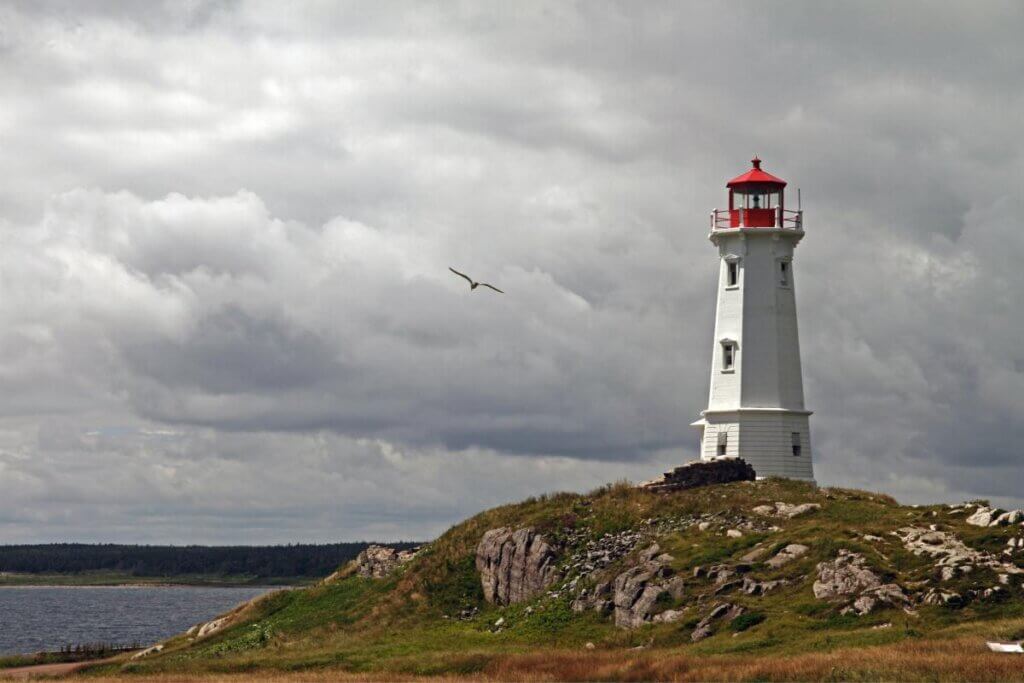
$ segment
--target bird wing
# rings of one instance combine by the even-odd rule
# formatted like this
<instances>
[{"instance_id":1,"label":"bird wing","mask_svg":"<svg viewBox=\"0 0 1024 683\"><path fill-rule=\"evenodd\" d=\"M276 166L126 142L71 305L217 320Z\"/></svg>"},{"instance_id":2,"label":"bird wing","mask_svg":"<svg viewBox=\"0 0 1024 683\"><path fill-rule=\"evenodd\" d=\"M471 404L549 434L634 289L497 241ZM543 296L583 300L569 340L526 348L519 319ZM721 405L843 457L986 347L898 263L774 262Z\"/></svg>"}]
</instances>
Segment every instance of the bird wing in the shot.
<instances>
[{"instance_id":1,"label":"bird wing","mask_svg":"<svg viewBox=\"0 0 1024 683\"><path fill-rule=\"evenodd\" d=\"M458 271L453 268L449 267L449 270L459 276L465 279L472 285L474 284L473 280L468 276Z\"/></svg>"},{"instance_id":2,"label":"bird wing","mask_svg":"<svg viewBox=\"0 0 1024 683\"><path fill-rule=\"evenodd\" d=\"M487 283L480 283L481 286L484 286L489 288L499 293L500 293L504 294L505 293L501 290Z\"/></svg>"}]
</instances>

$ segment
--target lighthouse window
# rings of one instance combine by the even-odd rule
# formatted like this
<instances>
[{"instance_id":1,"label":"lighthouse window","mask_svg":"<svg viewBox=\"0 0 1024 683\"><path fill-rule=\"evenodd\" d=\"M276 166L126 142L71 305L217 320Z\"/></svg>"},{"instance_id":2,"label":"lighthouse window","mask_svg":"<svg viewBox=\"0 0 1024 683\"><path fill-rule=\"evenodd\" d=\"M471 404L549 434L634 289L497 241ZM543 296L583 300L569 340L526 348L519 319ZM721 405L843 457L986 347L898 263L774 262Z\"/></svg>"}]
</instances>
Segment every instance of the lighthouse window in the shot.
<instances>
[{"instance_id":1,"label":"lighthouse window","mask_svg":"<svg viewBox=\"0 0 1024 683\"><path fill-rule=\"evenodd\" d=\"M788 287L790 282L789 265L789 261L779 261L779 284L783 287Z\"/></svg>"},{"instance_id":2,"label":"lighthouse window","mask_svg":"<svg viewBox=\"0 0 1024 683\"><path fill-rule=\"evenodd\" d=\"M718 456L725 456L727 453L727 446L728 436L727 432L719 432L718 436L717 453Z\"/></svg>"},{"instance_id":3,"label":"lighthouse window","mask_svg":"<svg viewBox=\"0 0 1024 683\"><path fill-rule=\"evenodd\" d=\"M791 432L792 446L792 452L793 456L801 456L801 451L800 432Z\"/></svg>"},{"instance_id":4,"label":"lighthouse window","mask_svg":"<svg viewBox=\"0 0 1024 683\"><path fill-rule=\"evenodd\" d=\"M736 348L734 342L723 343L723 350L722 367L723 371L730 371L734 369Z\"/></svg>"},{"instance_id":5,"label":"lighthouse window","mask_svg":"<svg viewBox=\"0 0 1024 683\"><path fill-rule=\"evenodd\" d=\"M738 285L739 269L739 265L737 261L727 261L727 286L734 287Z\"/></svg>"}]
</instances>

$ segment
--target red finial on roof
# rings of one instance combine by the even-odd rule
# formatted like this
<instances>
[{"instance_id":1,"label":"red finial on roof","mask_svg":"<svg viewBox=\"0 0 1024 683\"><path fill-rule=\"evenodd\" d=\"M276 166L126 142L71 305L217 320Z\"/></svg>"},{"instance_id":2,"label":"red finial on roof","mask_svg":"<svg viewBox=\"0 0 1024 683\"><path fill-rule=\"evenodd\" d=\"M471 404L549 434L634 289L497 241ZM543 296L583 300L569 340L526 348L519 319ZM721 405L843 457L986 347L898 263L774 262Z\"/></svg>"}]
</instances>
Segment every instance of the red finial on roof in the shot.
<instances>
[{"instance_id":1,"label":"red finial on roof","mask_svg":"<svg viewBox=\"0 0 1024 683\"><path fill-rule=\"evenodd\" d=\"M760 169L761 161L756 155L752 160L753 167L745 173L732 179L727 183L727 187L734 188L748 186L772 186L783 187L787 184L785 181Z\"/></svg>"}]
</instances>

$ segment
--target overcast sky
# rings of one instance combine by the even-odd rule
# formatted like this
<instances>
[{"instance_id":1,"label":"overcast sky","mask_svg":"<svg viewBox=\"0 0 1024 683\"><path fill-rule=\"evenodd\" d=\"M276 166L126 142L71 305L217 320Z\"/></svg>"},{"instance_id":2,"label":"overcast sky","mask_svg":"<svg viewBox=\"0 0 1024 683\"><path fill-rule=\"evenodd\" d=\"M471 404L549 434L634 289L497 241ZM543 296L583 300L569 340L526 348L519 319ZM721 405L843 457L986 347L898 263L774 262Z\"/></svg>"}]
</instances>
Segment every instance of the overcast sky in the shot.
<instances>
[{"instance_id":1,"label":"overcast sky","mask_svg":"<svg viewBox=\"0 0 1024 683\"><path fill-rule=\"evenodd\" d=\"M479 509L552 490L585 490L616 479L643 480L697 456L694 421L707 398L718 255L707 239L708 211L726 202L724 183L759 153L767 170L801 188L807 233L795 262L806 392L818 482L884 491L910 503L986 497L1005 505L1024 503L1024 198L1024 9L1020 3L481 3L3 2L0 22L0 542L77 541L240 543L429 538ZM495 283L508 294L469 290L448 265Z\"/></svg>"}]
</instances>

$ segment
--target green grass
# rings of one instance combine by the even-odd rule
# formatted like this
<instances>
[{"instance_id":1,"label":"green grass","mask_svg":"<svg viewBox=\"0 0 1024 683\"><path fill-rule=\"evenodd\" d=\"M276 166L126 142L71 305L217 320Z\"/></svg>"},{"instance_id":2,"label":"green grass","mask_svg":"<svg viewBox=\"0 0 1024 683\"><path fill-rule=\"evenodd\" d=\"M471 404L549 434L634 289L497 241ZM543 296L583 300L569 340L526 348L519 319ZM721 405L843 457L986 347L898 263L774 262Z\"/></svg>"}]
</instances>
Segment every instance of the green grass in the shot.
<instances>
[{"instance_id":1,"label":"green grass","mask_svg":"<svg viewBox=\"0 0 1024 683\"><path fill-rule=\"evenodd\" d=\"M302 670L324 667L421 675L469 675L483 670L499 657L565 649L580 650L588 641L602 650L652 645L702 656L784 656L854 647L869 647L933 638L1004 632L1022 628L1024 609L1019 587L1006 602L975 602L963 608L921 607L913 618L894 608L863 617L838 614L841 606L815 599L811 591L816 563L833 558L841 548L860 552L884 579L904 583L927 577L932 570L930 561L905 551L891 532L909 524L940 524L975 546L1000 551L1010 530L972 528L942 507L909 508L881 495L841 489L817 489L801 481L771 480L724 485L671 494L653 494L616 483L586 495L557 493L485 511L448 530L409 565L387 580L367 580L352 575L329 584L271 594L246 608L225 631L198 642L177 636L159 656L130 664L131 671L250 671L255 669ZM652 529L642 522L705 513L754 518L752 507L776 501L817 502L823 510L793 520L773 518L780 530L728 538L717 525L703 532L693 527L649 537L637 550L654 541L675 557L671 566L685 578L685 597L679 602L665 598L658 609L684 609L682 621L625 631L594 611L572 612L570 593L500 608L484 603L473 556L483 533L491 528L533 526L556 540L582 533L585 539L629 529ZM713 595L709 581L692 577L692 567L735 561L759 542L772 553L792 542L809 546L808 554L776 570L757 562L749 575L757 579L786 579L789 583L763 596ZM720 599L744 606L747 612L731 622L718 624L715 635L693 645L689 636L694 624ZM958 584L961 589L994 581L994 577L978 571ZM479 611L471 620L458 619L461 610L476 607ZM609 579L621 570L622 561L606 571ZM881 537L882 541L864 541L865 534Z\"/></svg>"}]
</instances>

